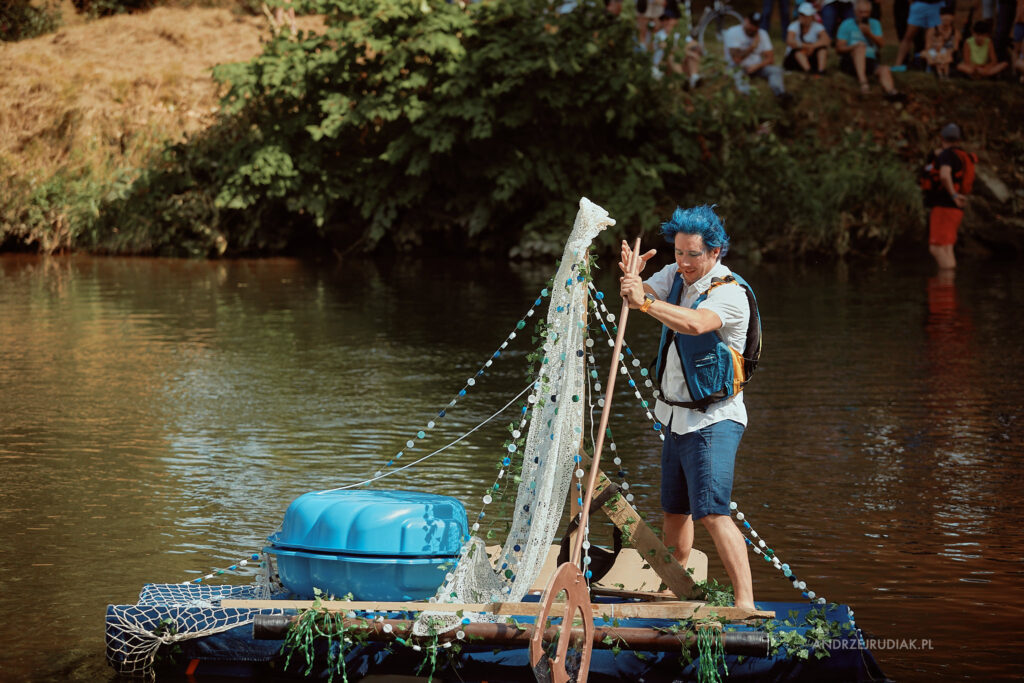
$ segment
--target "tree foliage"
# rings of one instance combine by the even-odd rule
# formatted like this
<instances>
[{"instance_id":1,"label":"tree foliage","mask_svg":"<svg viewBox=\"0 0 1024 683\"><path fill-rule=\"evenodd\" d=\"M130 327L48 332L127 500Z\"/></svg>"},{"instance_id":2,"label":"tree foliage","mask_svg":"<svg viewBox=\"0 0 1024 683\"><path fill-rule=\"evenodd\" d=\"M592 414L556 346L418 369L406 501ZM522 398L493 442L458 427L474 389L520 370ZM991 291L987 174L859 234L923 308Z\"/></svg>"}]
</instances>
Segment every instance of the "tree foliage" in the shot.
<instances>
[{"instance_id":1,"label":"tree foliage","mask_svg":"<svg viewBox=\"0 0 1024 683\"><path fill-rule=\"evenodd\" d=\"M3 0L0 4L0 42L12 42L35 37L55 30L61 25L62 15L58 2L51 0L33 3L29 0Z\"/></svg>"},{"instance_id":2,"label":"tree foliage","mask_svg":"<svg viewBox=\"0 0 1024 683\"><path fill-rule=\"evenodd\" d=\"M789 146L763 127L780 113L771 102L737 96L728 84L687 95L672 74L656 79L648 54L636 49L633 21L607 15L601 2L583 0L571 13L559 14L547 0L489 0L464 7L439 0L318 0L328 22L324 34L279 35L252 62L220 66L213 75L225 86L222 122L199 137L172 147L125 192L104 203L95 245L113 251L192 254L269 252L317 243L344 252L384 246L506 250L521 256L557 253L581 195L604 205L627 231L652 230L676 203L719 202L727 210L730 232L751 249L816 220L800 249L831 248L837 230L850 231L838 218L844 202L870 199L871 183L851 195L822 198L817 209L792 219L824 177L805 157L825 152L812 137ZM839 149L843 168L862 168L860 142ZM884 196L889 201L902 187L898 184ZM622 235L605 235L607 247Z\"/></svg>"}]
</instances>

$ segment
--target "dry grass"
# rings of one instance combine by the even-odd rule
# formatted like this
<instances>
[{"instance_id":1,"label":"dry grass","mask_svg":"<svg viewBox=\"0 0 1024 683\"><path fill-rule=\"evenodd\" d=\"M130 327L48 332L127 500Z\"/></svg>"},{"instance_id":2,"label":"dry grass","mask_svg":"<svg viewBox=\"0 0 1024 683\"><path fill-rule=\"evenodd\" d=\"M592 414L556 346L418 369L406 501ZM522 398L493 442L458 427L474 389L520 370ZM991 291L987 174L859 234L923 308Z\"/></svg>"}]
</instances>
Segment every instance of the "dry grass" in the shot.
<instances>
[{"instance_id":1,"label":"dry grass","mask_svg":"<svg viewBox=\"0 0 1024 683\"><path fill-rule=\"evenodd\" d=\"M213 65L250 59L261 51L261 41L271 34L266 18L238 15L226 9L187 9L161 8L142 14L122 15L66 26L56 33L30 40L0 45L0 166L5 175L46 178L62 167L74 169L87 165L100 172L124 165L138 165L153 146L209 126L218 110L217 85L210 76ZM322 29L321 18L300 16L299 29Z\"/></svg>"}]
</instances>

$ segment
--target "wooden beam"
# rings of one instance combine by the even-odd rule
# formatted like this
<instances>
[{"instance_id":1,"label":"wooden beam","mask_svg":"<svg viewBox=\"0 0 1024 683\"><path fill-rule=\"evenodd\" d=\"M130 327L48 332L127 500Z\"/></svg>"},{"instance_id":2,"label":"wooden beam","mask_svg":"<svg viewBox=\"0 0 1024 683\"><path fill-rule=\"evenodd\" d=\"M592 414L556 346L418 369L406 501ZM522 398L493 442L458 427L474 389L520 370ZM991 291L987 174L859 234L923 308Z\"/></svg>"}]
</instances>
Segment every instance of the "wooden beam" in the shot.
<instances>
[{"instance_id":1,"label":"wooden beam","mask_svg":"<svg viewBox=\"0 0 1024 683\"><path fill-rule=\"evenodd\" d=\"M674 652L678 654L684 647L696 656L698 648L696 631L688 629L673 633L650 628L636 628L616 626L595 626L591 647L598 649L620 648L629 650ZM380 621L355 618L342 620L345 633L357 633L359 638L379 642L390 642L399 637L417 644L428 645L439 643L458 642L459 638L454 630L425 636L417 636L412 633L414 620L385 619ZM487 645L505 648L526 648L536 631L536 624L513 625L500 623L474 622L460 627L464 638L475 645ZM717 631L725 653L748 656L768 657L770 644L768 633L759 631L721 631L717 623L700 626ZM255 617L253 625L253 637L257 640L284 640L296 617L262 614ZM559 636L561 630L558 626L546 629L542 640L553 643ZM582 628L573 628L571 640L579 643L585 636Z\"/></svg>"},{"instance_id":2,"label":"wooden beam","mask_svg":"<svg viewBox=\"0 0 1024 683\"><path fill-rule=\"evenodd\" d=\"M677 597L670 591L657 592L612 588L591 584L591 594L597 596L616 597L622 599L633 599L645 601L676 601Z\"/></svg>"},{"instance_id":3,"label":"wooden beam","mask_svg":"<svg viewBox=\"0 0 1024 683\"><path fill-rule=\"evenodd\" d=\"M683 598L695 596L696 587L691 577L674 557L661 540L640 516L636 509L620 494L615 496L601 508L611 520L623 533L625 541L635 548L671 591L678 597ZM604 473L599 471L594 496L598 495L612 483ZM584 455L584 463L589 465L588 458Z\"/></svg>"},{"instance_id":4,"label":"wooden beam","mask_svg":"<svg viewBox=\"0 0 1024 683\"><path fill-rule=\"evenodd\" d=\"M775 612L715 606L702 602L686 601L662 601L643 603L597 603L591 605L594 617L622 618L681 619L702 619L715 618L721 621L735 621L774 618ZM537 602L479 603L441 603L378 601L320 601L320 607L331 612L363 611L370 612L458 612L485 613L501 616L537 616L543 607ZM299 600L257 600L225 599L221 601L221 608L277 609L311 609L315 601Z\"/></svg>"}]
</instances>

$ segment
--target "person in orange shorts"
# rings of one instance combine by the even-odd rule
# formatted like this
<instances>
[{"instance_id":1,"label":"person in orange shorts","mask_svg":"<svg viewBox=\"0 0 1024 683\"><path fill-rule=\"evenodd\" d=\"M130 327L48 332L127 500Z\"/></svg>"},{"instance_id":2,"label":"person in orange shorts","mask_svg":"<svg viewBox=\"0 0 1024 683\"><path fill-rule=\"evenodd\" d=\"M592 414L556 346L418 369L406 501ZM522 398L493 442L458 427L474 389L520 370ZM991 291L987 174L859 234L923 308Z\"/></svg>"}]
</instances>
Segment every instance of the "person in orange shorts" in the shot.
<instances>
[{"instance_id":1,"label":"person in orange shorts","mask_svg":"<svg viewBox=\"0 0 1024 683\"><path fill-rule=\"evenodd\" d=\"M929 221L929 249L940 269L952 269L957 266L954 251L958 229L963 219L966 196L973 178L973 156L960 149L961 129L956 123L949 123L940 131L941 147L934 151L925 169L926 177L931 179L925 194L926 205L930 206Z\"/></svg>"}]
</instances>

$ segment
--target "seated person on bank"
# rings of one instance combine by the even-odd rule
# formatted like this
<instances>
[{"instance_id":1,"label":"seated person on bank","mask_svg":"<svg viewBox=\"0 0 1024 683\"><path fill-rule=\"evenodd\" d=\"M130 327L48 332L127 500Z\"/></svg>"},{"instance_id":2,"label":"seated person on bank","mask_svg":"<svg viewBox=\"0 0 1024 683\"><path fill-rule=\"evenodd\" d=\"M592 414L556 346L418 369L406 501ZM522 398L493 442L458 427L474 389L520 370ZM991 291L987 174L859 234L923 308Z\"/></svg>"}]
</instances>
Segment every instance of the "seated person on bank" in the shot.
<instances>
[{"instance_id":1,"label":"seated person on bank","mask_svg":"<svg viewBox=\"0 0 1024 683\"><path fill-rule=\"evenodd\" d=\"M758 77L766 79L772 92L782 100L791 97L786 93L783 81L783 70L774 65L774 51L768 32L760 28L761 12L753 12L744 17L743 23L725 31L723 38L726 62L734 68L734 76L738 90L745 94L749 93L750 87L747 77Z\"/></svg>"},{"instance_id":2,"label":"seated person on bank","mask_svg":"<svg viewBox=\"0 0 1024 683\"><path fill-rule=\"evenodd\" d=\"M687 78L687 87L692 88L696 87L700 81L700 65L702 53L699 43L687 33L682 50L676 44L670 52L668 59L668 67L678 74L685 74ZM681 64L679 60L680 53L682 58Z\"/></svg>"},{"instance_id":3,"label":"seated person on bank","mask_svg":"<svg viewBox=\"0 0 1024 683\"><path fill-rule=\"evenodd\" d=\"M857 0L855 7L855 17L845 20L840 26L837 32L836 50L840 57L840 70L856 77L860 84L861 92L865 94L870 92L868 77L872 75L876 76L882 86L886 100L904 100L904 96L896 90L889 68L879 64L877 58L878 50L883 44L881 22L870 17L872 6L870 0Z\"/></svg>"},{"instance_id":4,"label":"seated person on bank","mask_svg":"<svg viewBox=\"0 0 1024 683\"><path fill-rule=\"evenodd\" d=\"M991 37L991 20L983 20L973 24L973 34L964 42L963 53L963 59L956 67L958 71L974 79L992 77L1000 73L1010 65L1006 62L999 62L996 57L993 41Z\"/></svg>"},{"instance_id":5,"label":"seated person on bank","mask_svg":"<svg viewBox=\"0 0 1024 683\"><path fill-rule=\"evenodd\" d=\"M816 10L811 2L803 2L798 9L797 19L788 26L786 43L787 49L784 59L783 66L786 70L817 74L824 74L828 55L828 48L831 42L824 26L815 20Z\"/></svg>"},{"instance_id":6,"label":"seated person on bank","mask_svg":"<svg viewBox=\"0 0 1024 683\"><path fill-rule=\"evenodd\" d=\"M954 24L954 14L952 9L942 8L940 25L929 29L926 35L926 49L924 55L928 64L935 72L940 79L948 79L951 65L961 39L960 32Z\"/></svg>"},{"instance_id":7,"label":"seated person on bank","mask_svg":"<svg viewBox=\"0 0 1024 683\"><path fill-rule=\"evenodd\" d=\"M664 50L667 55L666 61L668 68L677 74L685 74L687 78L687 86L691 88L696 87L700 79L699 71L702 53L699 43L687 32L683 38L683 44L680 48L680 34L675 30L681 17L681 10L678 0L666 0L664 10L658 22L655 40L658 44L655 49L655 65L661 62L657 57L659 49Z\"/></svg>"}]
</instances>

